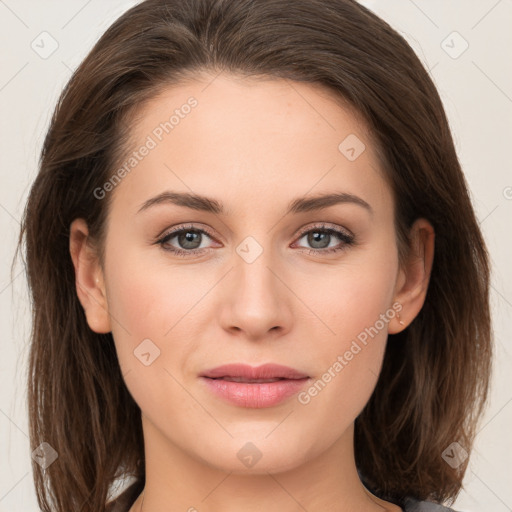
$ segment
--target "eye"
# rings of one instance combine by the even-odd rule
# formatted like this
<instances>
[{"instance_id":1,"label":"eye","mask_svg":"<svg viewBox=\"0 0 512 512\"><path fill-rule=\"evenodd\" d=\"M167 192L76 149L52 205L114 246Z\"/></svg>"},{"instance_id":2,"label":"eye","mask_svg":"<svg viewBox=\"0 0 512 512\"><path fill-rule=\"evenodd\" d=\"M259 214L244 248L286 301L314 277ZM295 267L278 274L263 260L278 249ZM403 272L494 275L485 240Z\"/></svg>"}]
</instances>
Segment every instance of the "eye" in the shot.
<instances>
[{"instance_id":1,"label":"eye","mask_svg":"<svg viewBox=\"0 0 512 512\"><path fill-rule=\"evenodd\" d=\"M198 228L193 225L188 226L181 226L167 233L156 242L165 250L174 253L175 255L184 257L200 253L207 252L208 248L202 246L205 237L212 238L212 237L207 230ZM174 244L170 241L175 240Z\"/></svg>"},{"instance_id":2,"label":"eye","mask_svg":"<svg viewBox=\"0 0 512 512\"><path fill-rule=\"evenodd\" d=\"M355 243L355 239L354 235L347 231L336 228L328 227L325 223L302 232L299 240L305 238L307 243L311 245L313 248L306 251L310 254L320 254L333 253L342 250ZM329 247L332 242L337 240L339 241L338 245Z\"/></svg>"}]
</instances>

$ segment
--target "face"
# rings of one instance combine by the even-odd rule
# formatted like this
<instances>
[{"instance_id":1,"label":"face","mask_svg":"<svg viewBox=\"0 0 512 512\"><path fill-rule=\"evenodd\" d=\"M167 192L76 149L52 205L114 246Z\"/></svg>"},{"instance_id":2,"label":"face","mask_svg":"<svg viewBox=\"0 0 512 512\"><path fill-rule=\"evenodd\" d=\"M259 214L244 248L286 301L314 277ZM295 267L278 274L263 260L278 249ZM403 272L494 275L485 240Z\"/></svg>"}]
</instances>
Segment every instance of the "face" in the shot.
<instances>
[{"instance_id":1,"label":"face","mask_svg":"<svg viewBox=\"0 0 512 512\"><path fill-rule=\"evenodd\" d=\"M214 467L236 472L280 471L295 467L330 449L348 432L373 392L381 368L388 332L399 331L397 298L404 281L398 262L392 193L384 178L373 146L364 124L328 91L316 85L279 80L253 81L222 75L204 77L170 88L143 107L133 127L134 156L118 183L107 185L97 195L112 194L107 227L102 282L106 296L104 321L87 317L94 330L111 330L127 387L142 410L145 434L158 438L162 449L177 450ZM204 376L211 370L226 364L260 365L275 364L293 369L293 375L280 370L250 374L233 368ZM192 194L212 200L184 199L176 194ZM310 199L335 193L337 197L311 203ZM251 466L246 455L261 459Z\"/></svg>"}]
</instances>

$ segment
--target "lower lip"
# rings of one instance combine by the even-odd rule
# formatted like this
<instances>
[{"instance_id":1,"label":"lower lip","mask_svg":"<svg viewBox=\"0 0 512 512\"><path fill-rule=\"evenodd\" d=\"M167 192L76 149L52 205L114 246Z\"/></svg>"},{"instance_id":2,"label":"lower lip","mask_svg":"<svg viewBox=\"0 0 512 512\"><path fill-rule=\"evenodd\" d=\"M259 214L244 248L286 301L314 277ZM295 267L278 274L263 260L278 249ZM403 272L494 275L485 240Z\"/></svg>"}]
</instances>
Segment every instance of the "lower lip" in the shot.
<instances>
[{"instance_id":1,"label":"lower lip","mask_svg":"<svg viewBox=\"0 0 512 512\"><path fill-rule=\"evenodd\" d=\"M297 393L302 389L309 378L297 379L283 379L275 382L259 383L246 383L201 377L211 391L235 405L240 407L255 408L259 408L270 407L278 404Z\"/></svg>"}]
</instances>

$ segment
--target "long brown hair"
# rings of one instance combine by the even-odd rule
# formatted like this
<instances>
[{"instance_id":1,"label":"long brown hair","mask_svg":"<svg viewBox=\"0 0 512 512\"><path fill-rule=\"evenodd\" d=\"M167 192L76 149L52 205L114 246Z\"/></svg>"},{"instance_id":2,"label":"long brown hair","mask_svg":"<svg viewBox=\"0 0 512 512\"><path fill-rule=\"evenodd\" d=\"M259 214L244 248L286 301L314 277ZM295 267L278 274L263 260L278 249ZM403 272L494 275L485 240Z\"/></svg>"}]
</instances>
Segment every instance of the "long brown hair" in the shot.
<instances>
[{"instance_id":1,"label":"long brown hair","mask_svg":"<svg viewBox=\"0 0 512 512\"><path fill-rule=\"evenodd\" d=\"M24 214L18 250L23 246L33 310L28 386L30 438L32 450L45 441L57 452L59 458L45 469L32 462L38 501L42 511L104 511L111 484L124 473L145 481L141 412L124 384L111 334L96 334L88 326L75 290L74 271L69 252L69 224L77 217L86 219L92 236L103 248L105 223L112 194L99 201L93 191L110 179L128 146L131 114L162 90L195 73L227 71L247 76L262 76L316 83L333 91L364 118L372 134L395 199L395 220L398 244L403 248L411 222L420 217L428 218L436 232L434 264L424 307L409 327L389 340L376 389L355 423L355 460L364 485L379 497L400 504L406 496L452 504L460 491L468 459L453 468L442 455L455 441L469 454L487 397L491 371L492 347L489 305L489 267L487 251L472 207L441 100L432 80L407 42L389 25L354 0L293 0L293 7L288 0L147 0L126 11L102 36L66 85L55 109L41 154L39 172L31 189Z\"/></svg>"}]
</instances>

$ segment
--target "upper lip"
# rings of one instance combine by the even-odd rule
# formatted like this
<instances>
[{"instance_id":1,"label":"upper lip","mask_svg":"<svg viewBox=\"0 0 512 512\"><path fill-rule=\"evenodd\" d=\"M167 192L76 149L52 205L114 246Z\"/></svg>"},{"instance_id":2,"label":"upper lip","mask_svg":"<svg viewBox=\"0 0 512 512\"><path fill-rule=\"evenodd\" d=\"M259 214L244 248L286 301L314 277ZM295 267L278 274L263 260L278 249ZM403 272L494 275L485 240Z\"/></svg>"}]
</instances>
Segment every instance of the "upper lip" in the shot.
<instances>
[{"instance_id":1,"label":"upper lip","mask_svg":"<svg viewBox=\"0 0 512 512\"><path fill-rule=\"evenodd\" d=\"M235 364L228 364L220 366L204 371L201 376L210 378L237 377L247 379L270 379L274 378L293 379L300 379L307 378L308 375L286 366L275 364L266 364L256 367L245 364L237 363Z\"/></svg>"}]
</instances>

